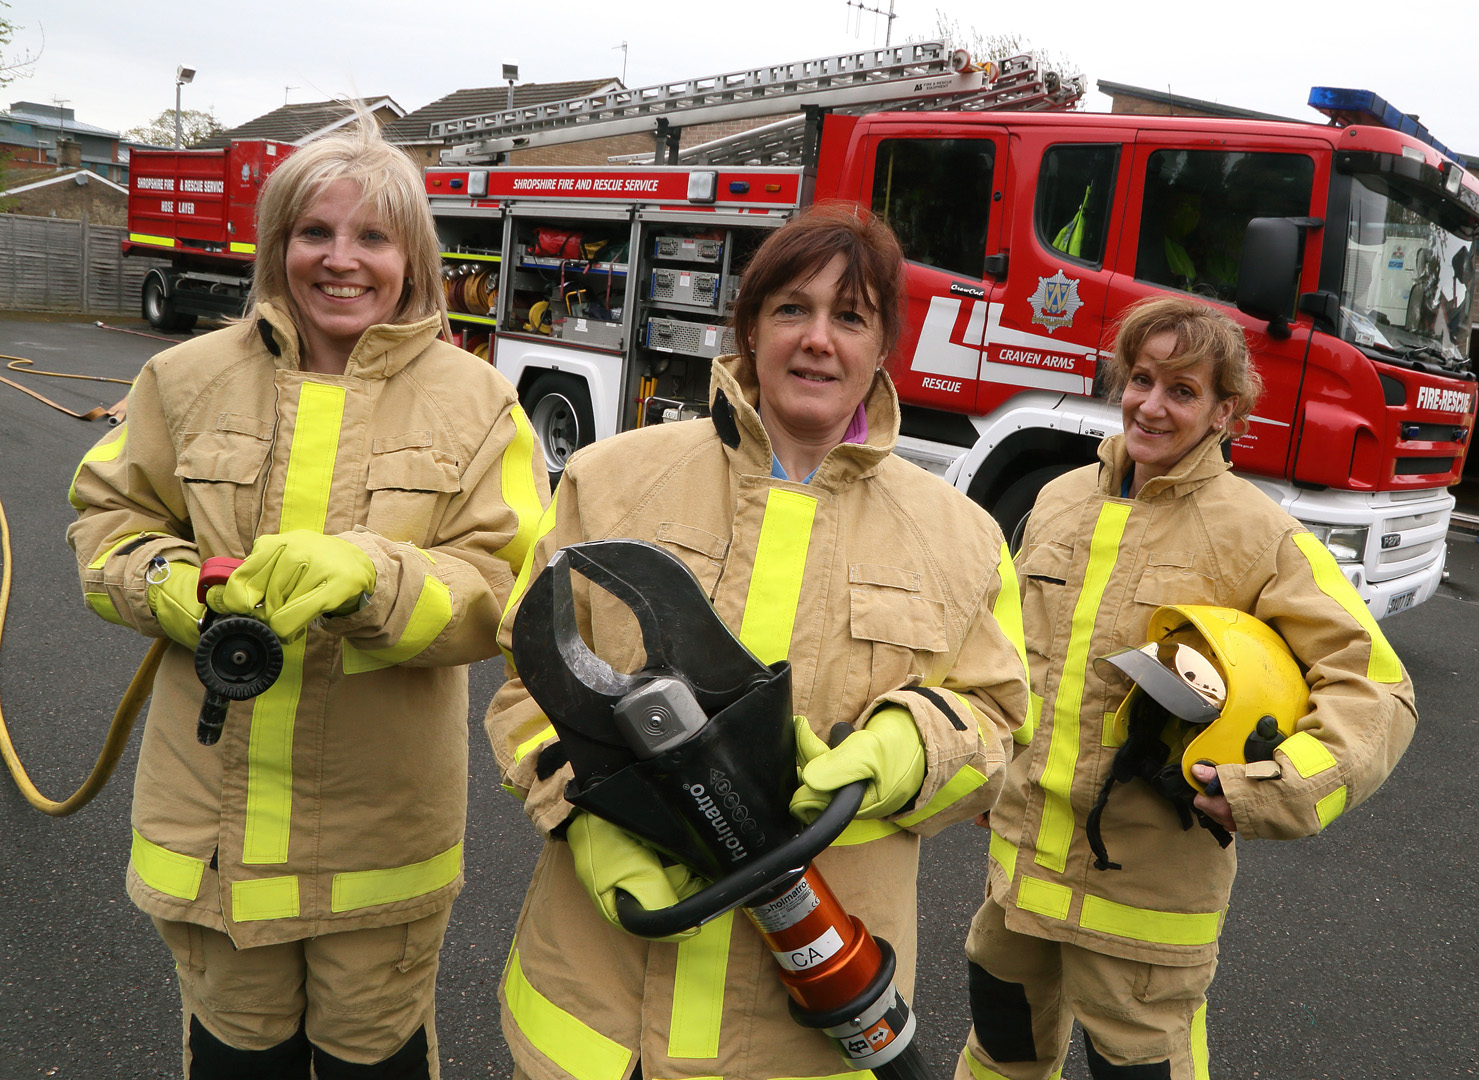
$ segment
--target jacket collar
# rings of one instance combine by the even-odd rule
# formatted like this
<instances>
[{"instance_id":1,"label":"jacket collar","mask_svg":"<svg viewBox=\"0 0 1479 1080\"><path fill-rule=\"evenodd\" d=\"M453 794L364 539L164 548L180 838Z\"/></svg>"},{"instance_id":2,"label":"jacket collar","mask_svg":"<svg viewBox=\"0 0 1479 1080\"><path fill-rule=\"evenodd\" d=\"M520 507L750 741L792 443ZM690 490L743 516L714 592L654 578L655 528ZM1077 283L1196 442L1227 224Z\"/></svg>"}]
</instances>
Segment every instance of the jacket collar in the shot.
<instances>
[{"instance_id":1,"label":"jacket collar","mask_svg":"<svg viewBox=\"0 0 1479 1080\"><path fill-rule=\"evenodd\" d=\"M1136 498L1147 501L1158 497L1175 498L1191 491L1232 468L1221 453L1222 432L1212 431L1186 454L1168 474L1146 481ZM1101 494L1111 497L1119 497L1124 476L1134 465L1124 446L1125 439L1122 433L1107 438L1100 444L1098 455L1102 465L1099 475L1099 489Z\"/></svg>"},{"instance_id":2,"label":"jacket collar","mask_svg":"<svg viewBox=\"0 0 1479 1080\"><path fill-rule=\"evenodd\" d=\"M770 475L774 451L757 410L759 389L752 366L737 355L725 355L714 360L711 367L710 409L715 427L725 445L732 467L741 473ZM899 433L900 415L896 392L886 372L880 372L864 400L869 430L865 444L840 443L827 454L811 480L811 485L833 488L874 473L894 449Z\"/></svg>"},{"instance_id":3,"label":"jacket collar","mask_svg":"<svg viewBox=\"0 0 1479 1080\"><path fill-rule=\"evenodd\" d=\"M367 379L388 378L396 374L427 347L441 329L440 315L432 315L419 321L401 324L375 324L364 332L348 359L345 375ZM275 366L294 371L301 369L298 331L285 307L265 300L258 303L256 332L274 358Z\"/></svg>"}]
</instances>

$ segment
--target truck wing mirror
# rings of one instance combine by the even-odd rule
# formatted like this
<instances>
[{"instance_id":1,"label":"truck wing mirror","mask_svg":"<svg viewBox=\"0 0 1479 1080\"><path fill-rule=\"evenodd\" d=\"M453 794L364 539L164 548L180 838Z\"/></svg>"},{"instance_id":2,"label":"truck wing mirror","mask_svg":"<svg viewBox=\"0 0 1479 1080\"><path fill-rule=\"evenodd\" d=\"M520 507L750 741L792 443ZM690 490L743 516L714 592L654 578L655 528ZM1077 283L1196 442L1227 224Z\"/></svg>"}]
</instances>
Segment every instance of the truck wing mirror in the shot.
<instances>
[{"instance_id":1,"label":"truck wing mirror","mask_svg":"<svg viewBox=\"0 0 1479 1080\"><path fill-rule=\"evenodd\" d=\"M1289 336L1288 320L1295 310L1303 249L1304 231L1323 227L1323 219L1308 217L1251 218L1244 235L1236 297L1237 308L1245 313L1268 322L1270 336L1281 339Z\"/></svg>"}]
</instances>

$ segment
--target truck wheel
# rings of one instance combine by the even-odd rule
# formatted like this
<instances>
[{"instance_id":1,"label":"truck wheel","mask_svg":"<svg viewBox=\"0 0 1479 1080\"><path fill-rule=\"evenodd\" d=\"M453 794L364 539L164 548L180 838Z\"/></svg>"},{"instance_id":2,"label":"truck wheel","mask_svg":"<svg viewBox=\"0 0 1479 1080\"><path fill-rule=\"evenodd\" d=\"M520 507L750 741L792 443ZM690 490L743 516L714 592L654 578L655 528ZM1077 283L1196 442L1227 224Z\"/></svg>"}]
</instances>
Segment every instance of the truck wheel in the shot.
<instances>
[{"instance_id":1,"label":"truck wheel","mask_svg":"<svg viewBox=\"0 0 1479 1080\"><path fill-rule=\"evenodd\" d=\"M152 272L146 277L142 292L142 314L152 327L161 331L190 331L195 324L197 316L181 314L175 310L173 301L167 290L166 283L162 276Z\"/></svg>"},{"instance_id":2,"label":"truck wheel","mask_svg":"<svg viewBox=\"0 0 1479 1080\"><path fill-rule=\"evenodd\" d=\"M1041 489L1052 480L1075 467L1072 463L1059 463L1030 470L1010 484L998 498L993 506L987 508L993 515L1007 540L1009 550L1014 554L1020 549L1028 515Z\"/></svg>"},{"instance_id":3,"label":"truck wheel","mask_svg":"<svg viewBox=\"0 0 1479 1080\"><path fill-rule=\"evenodd\" d=\"M570 456L578 449L594 440L594 425L589 393L582 380L564 374L546 373L535 379L527 395L526 406L534 433L544 455L552 486L557 482Z\"/></svg>"}]
</instances>

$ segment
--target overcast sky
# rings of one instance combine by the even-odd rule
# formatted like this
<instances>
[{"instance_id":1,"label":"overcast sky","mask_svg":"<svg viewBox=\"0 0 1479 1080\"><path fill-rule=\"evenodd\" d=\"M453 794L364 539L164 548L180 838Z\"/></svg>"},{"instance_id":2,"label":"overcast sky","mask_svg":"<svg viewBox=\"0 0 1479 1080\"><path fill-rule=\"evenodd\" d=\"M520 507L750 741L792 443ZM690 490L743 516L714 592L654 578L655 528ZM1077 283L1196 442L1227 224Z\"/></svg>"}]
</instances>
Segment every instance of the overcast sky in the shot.
<instances>
[{"instance_id":1,"label":"overcast sky","mask_svg":"<svg viewBox=\"0 0 1479 1080\"><path fill-rule=\"evenodd\" d=\"M731 5L630 0L484 1L429 4L405 0L363 0L338 6L307 0L194 0L12 0L0 13L18 27L5 60L22 51L42 52L32 72L0 90L2 102L62 100L75 110L77 120L122 132L174 107L176 66L195 67L196 80L183 88L183 108L212 110L228 128L280 106L346 95L388 95L409 112L460 88L500 85L503 61L517 62L526 83L622 76L634 88L884 45L886 20L869 9L894 7L893 43L933 36L940 10L966 30L1022 35L1036 47L1066 58L1086 76L1088 109L1107 111L1108 99L1093 90L1098 79L1131 84L1295 118L1322 119L1306 105L1311 85L1371 88L1403 111L1418 114L1439 140L1459 152L1479 156L1479 98L1473 53L1479 34L1479 5L1472 0L1436 4L1397 0L1345 0L1320 5L1293 0L1249 0L1217 5L1157 0L1110 5L1072 0L1004 5L943 0L864 0L862 5L844 0L749 0Z\"/></svg>"}]
</instances>

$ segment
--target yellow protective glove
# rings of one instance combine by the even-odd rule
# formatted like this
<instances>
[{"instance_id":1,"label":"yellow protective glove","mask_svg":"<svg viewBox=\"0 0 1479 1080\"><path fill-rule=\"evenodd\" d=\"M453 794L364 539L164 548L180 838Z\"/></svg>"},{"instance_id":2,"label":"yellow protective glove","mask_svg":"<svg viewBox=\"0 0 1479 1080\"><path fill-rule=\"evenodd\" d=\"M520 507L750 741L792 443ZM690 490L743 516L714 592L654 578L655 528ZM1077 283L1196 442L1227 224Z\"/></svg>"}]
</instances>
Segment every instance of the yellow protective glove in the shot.
<instances>
[{"instance_id":1,"label":"yellow protective glove","mask_svg":"<svg viewBox=\"0 0 1479 1080\"><path fill-rule=\"evenodd\" d=\"M200 639L199 622L205 611L205 606L197 598L199 566L183 562L173 562L160 566L156 563L147 570L146 598L150 608L168 637L189 649L194 650Z\"/></svg>"},{"instance_id":2,"label":"yellow protective glove","mask_svg":"<svg viewBox=\"0 0 1479 1080\"><path fill-rule=\"evenodd\" d=\"M870 717L863 727L832 749L814 733L805 717L794 718L798 761L802 782L789 803L792 815L809 824L831 801L837 789L863 778L869 781L857 818L881 818L896 812L919 792L925 775L925 750L917 728L909 711L899 706L886 706Z\"/></svg>"},{"instance_id":3,"label":"yellow protective glove","mask_svg":"<svg viewBox=\"0 0 1479 1080\"><path fill-rule=\"evenodd\" d=\"M653 849L619 827L593 814L578 811L572 818L566 834L573 858L576 875L590 898L608 922L620 928L616 914L615 891L618 887L632 895L645 909L656 910L670 906L702 889L705 881L681 865L664 867ZM662 940L678 940L692 936L699 931L695 928Z\"/></svg>"},{"instance_id":4,"label":"yellow protective glove","mask_svg":"<svg viewBox=\"0 0 1479 1080\"><path fill-rule=\"evenodd\" d=\"M312 621L322 615L347 614L357 609L361 596L371 594L376 584L376 571L369 557L359 548L339 538L307 530L258 536L248 557L232 573L219 594L219 603L226 611L243 615L260 614L278 637L288 641L302 632ZM213 606L217 604L216 588L209 598Z\"/></svg>"}]
</instances>

